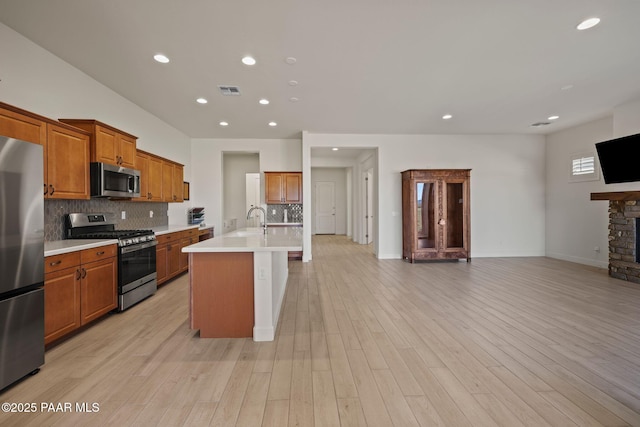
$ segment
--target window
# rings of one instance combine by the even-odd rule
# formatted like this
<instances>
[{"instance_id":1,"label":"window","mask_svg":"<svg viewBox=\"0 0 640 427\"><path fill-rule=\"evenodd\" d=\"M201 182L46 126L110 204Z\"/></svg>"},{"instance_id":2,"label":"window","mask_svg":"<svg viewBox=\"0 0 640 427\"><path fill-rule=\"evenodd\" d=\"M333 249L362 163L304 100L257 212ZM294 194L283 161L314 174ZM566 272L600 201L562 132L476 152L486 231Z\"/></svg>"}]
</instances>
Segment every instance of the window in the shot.
<instances>
[{"instance_id":1,"label":"window","mask_svg":"<svg viewBox=\"0 0 640 427\"><path fill-rule=\"evenodd\" d=\"M570 157L569 182L573 182L592 181L599 180L599 169L596 163L596 158L594 153L591 152L587 153L579 153L575 154Z\"/></svg>"}]
</instances>

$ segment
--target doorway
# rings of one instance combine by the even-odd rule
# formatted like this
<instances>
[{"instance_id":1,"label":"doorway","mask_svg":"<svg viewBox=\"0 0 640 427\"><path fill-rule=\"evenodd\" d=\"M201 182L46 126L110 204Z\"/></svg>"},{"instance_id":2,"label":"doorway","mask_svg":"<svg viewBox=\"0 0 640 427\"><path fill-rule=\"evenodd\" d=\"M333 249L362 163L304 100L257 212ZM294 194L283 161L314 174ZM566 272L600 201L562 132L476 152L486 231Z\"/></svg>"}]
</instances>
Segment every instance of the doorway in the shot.
<instances>
[{"instance_id":1,"label":"doorway","mask_svg":"<svg viewBox=\"0 0 640 427\"><path fill-rule=\"evenodd\" d=\"M364 205L365 211L365 238L364 240L365 244L370 244L373 240L373 169L370 169L365 172L364 177L364 189L365 201Z\"/></svg>"},{"instance_id":2,"label":"doorway","mask_svg":"<svg viewBox=\"0 0 640 427\"><path fill-rule=\"evenodd\" d=\"M246 181L246 196L245 211L248 212L252 208L261 206L260 201L260 173L245 173ZM246 227L260 227L261 220L266 220L266 218L260 218L259 211L253 211L246 223Z\"/></svg>"},{"instance_id":3,"label":"doorway","mask_svg":"<svg viewBox=\"0 0 640 427\"><path fill-rule=\"evenodd\" d=\"M315 184L315 196L316 201L315 206L315 226L316 234L336 234L335 182L330 182L322 181Z\"/></svg>"}]
</instances>

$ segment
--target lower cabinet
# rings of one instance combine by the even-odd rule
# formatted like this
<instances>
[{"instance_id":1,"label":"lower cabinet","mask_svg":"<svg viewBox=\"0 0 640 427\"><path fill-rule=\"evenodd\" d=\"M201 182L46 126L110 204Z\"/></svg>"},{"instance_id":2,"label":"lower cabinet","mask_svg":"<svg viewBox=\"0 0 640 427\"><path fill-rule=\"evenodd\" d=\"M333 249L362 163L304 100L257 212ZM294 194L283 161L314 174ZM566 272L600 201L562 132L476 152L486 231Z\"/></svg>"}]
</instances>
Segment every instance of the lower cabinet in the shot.
<instances>
[{"instance_id":1,"label":"lower cabinet","mask_svg":"<svg viewBox=\"0 0 640 427\"><path fill-rule=\"evenodd\" d=\"M116 244L58 255L45 257L45 344L48 344L80 327L102 316L117 307L117 249Z\"/></svg>"},{"instance_id":2,"label":"lower cabinet","mask_svg":"<svg viewBox=\"0 0 640 427\"><path fill-rule=\"evenodd\" d=\"M156 249L156 260L157 280L159 285L188 270L188 254L183 254L181 251L183 247L199 242L199 231L197 227L191 229L163 234L156 237L158 243Z\"/></svg>"}]
</instances>

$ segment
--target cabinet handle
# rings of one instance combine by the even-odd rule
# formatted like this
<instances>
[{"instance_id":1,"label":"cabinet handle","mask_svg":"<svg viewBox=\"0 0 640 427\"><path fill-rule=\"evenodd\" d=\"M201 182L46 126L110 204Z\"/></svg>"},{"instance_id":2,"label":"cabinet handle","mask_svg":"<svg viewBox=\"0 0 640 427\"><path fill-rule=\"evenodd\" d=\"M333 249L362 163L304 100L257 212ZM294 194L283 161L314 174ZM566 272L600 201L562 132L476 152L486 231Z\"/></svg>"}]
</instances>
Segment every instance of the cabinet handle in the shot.
<instances>
[{"instance_id":1,"label":"cabinet handle","mask_svg":"<svg viewBox=\"0 0 640 427\"><path fill-rule=\"evenodd\" d=\"M50 195L53 195L55 191L54 186L50 184L49 186L50 188Z\"/></svg>"},{"instance_id":2,"label":"cabinet handle","mask_svg":"<svg viewBox=\"0 0 640 427\"><path fill-rule=\"evenodd\" d=\"M47 195L48 191L48 188L46 183L42 185L44 185L44 195Z\"/></svg>"},{"instance_id":3,"label":"cabinet handle","mask_svg":"<svg viewBox=\"0 0 640 427\"><path fill-rule=\"evenodd\" d=\"M440 225L445 225L446 223L445 219L440 219L438 223Z\"/></svg>"},{"instance_id":4,"label":"cabinet handle","mask_svg":"<svg viewBox=\"0 0 640 427\"><path fill-rule=\"evenodd\" d=\"M55 266L60 264L63 262L60 260L56 260L58 261L52 262L51 261L50 266Z\"/></svg>"},{"instance_id":5,"label":"cabinet handle","mask_svg":"<svg viewBox=\"0 0 640 427\"><path fill-rule=\"evenodd\" d=\"M76 272L76 280L79 280L81 277L81 272L79 268Z\"/></svg>"},{"instance_id":6,"label":"cabinet handle","mask_svg":"<svg viewBox=\"0 0 640 427\"><path fill-rule=\"evenodd\" d=\"M85 278L87 274L86 269L82 268L81 271L82 269L82 276L83 280Z\"/></svg>"},{"instance_id":7,"label":"cabinet handle","mask_svg":"<svg viewBox=\"0 0 640 427\"><path fill-rule=\"evenodd\" d=\"M96 255L99 256L103 255L106 253L103 251L99 251L101 252L97 252Z\"/></svg>"}]
</instances>

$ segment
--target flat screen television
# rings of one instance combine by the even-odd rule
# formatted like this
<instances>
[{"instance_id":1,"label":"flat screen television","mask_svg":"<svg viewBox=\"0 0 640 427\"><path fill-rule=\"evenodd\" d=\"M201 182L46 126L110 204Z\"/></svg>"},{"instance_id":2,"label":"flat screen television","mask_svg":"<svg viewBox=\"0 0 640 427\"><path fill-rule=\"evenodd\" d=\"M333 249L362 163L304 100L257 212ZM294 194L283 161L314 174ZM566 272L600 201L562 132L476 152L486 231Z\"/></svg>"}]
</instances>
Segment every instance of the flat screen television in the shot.
<instances>
[{"instance_id":1,"label":"flat screen television","mask_svg":"<svg viewBox=\"0 0 640 427\"><path fill-rule=\"evenodd\" d=\"M604 180L606 184L617 183L640 181L640 134L636 134L602 142L596 144L596 148L603 175Z\"/></svg>"}]
</instances>

